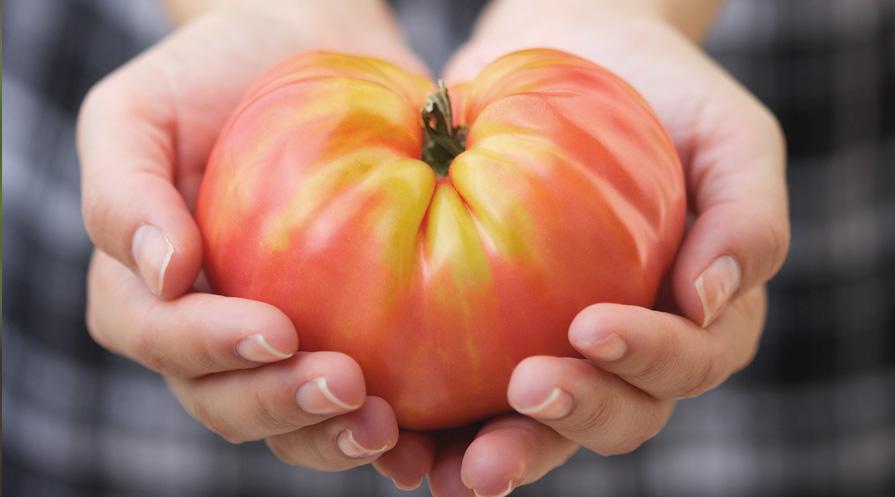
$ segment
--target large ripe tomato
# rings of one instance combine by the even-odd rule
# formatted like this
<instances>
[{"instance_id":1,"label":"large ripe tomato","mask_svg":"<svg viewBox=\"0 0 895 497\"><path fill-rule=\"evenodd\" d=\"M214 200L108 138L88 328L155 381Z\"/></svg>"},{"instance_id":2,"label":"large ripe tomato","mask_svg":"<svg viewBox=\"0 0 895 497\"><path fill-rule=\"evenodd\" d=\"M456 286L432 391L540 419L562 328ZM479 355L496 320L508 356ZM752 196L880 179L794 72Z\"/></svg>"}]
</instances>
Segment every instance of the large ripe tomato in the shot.
<instances>
[{"instance_id":1,"label":"large ripe tomato","mask_svg":"<svg viewBox=\"0 0 895 497\"><path fill-rule=\"evenodd\" d=\"M649 106L630 86L597 64L554 50L530 50L509 55L490 64L475 81L447 90L453 100L451 126L437 119L451 115L450 105L431 81L379 60L319 52L299 54L277 65L256 82L222 132L208 164L195 213L204 238L208 278L220 293L273 303L294 321L302 349L343 351L357 360L366 375L368 393L385 398L394 408L402 428L430 430L462 425L507 411L506 388L513 367L530 355L577 355L567 340L567 329L575 314L591 303L610 302L651 306L681 239L685 215L684 179L674 146Z\"/></svg>"}]
</instances>

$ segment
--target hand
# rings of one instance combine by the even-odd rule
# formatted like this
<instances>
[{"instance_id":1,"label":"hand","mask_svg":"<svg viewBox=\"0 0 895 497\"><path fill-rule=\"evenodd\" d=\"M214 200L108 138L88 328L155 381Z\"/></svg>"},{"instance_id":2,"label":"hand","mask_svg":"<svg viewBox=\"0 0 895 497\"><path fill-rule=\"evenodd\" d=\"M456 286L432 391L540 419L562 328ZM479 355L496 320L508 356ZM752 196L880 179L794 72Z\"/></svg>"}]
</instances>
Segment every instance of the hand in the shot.
<instances>
[{"instance_id":1,"label":"hand","mask_svg":"<svg viewBox=\"0 0 895 497\"><path fill-rule=\"evenodd\" d=\"M659 432L670 416L676 399L696 396L718 385L753 359L763 329L766 309L765 282L780 269L789 244L784 145L779 126L771 114L664 17L661 10L644 7L650 2L619 2L608 0L524 2L497 0L484 11L469 42L458 51L445 70L446 81L470 81L485 64L506 53L525 48L548 47L570 51L608 67L633 84L654 107L676 144L686 173L690 221L680 252L667 280L671 298L656 310L600 303L582 311L569 328L569 339L586 359L532 357L517 365L508 388L508 400L519 413L487 422L477 432L446 446L414 438L404 441L374 464L380 472L406 485L417 477L398 464L402 452L414 453L419 468L427 467L435 496L470 495L473 488L481 496L504 495L518 486L535 481L570 457L580 445L603 455L629 452Z\"/></svg>"},{"instance_id":2,"label":"hand","mask_svg":"<svg viewBox=\"0 0 895 497\"><path fill-rule=\"evenodd\" d=\"M377 0L283 1L267 0L251 2L230 1L227 7L212 8L98 84L87 97L79 118L78 143L82 166L83 208L86 227L97 248L90 267L87 318L89 330L98 343L165 375L171 387L188 412L213 431L234 442L264 439L278 456L289 463L333 471L367 463L395 444L398 434L393 411L382 399L366 396L362 373L355 362L342 354L300 352L296 331L284 314L267 304L190 291L200 272L202 253L200 236L191 215L207 157L219 131L247 87L263 70L286 55L305 49L327 49L378 56L424 73L418 59L405 47L388 9Z\"/></svg>"}]
</instances>

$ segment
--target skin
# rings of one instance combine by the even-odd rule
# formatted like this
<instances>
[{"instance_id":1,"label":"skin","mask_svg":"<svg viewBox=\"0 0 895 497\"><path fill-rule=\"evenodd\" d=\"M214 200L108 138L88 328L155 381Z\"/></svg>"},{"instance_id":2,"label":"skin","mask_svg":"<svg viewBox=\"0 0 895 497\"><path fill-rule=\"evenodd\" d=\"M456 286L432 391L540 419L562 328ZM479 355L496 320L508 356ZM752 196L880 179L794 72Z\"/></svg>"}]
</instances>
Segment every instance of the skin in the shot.
<instances>
[{"instance_id":1,"label":"skin","mask_svg":"<svg viewBox=\"0 0 895 497\"><path fill-rule=\"evenodd\" d=\"M472 37L446 66L446 81L464 80L496 56L533 45L560 48L598 62L621 75L646 97L670 132L683 162L689 190L690 226L668 281L671 297L661 308L664 312L610 304L596 304L582 311L569 328L569 340L589 361L546 357L531 358L516 366L508 391L509 402L526 415L508 416L486 423L465 451L456 450L436 455L435 464L460 468L459 474L438 472L429 476L434 495L459 495L457 480L482 496L502 495L511 489L537 480L582 447L605 455L629 452L659 432L668 419L676 399L696 396L716 386L752 361L763 329L766 309L765 282L780 268L788 248L789 232L784 172L785 152L780 130L774 116L699 50L693 39L706 31L690 23L679 30L665 14L666 4L599 2L526 2L505 0L493 2L480 18ZM384 474L391 474L387 455L375 464ZM518 30L517 26L534 26L538 29Z\"/></svg>"},{"instance_id":2,"label":"skin","mask_svg":"<svg viewBox=\"0 0 895 497\"><path fill-rule=\"evenodd\" d=\"M650 307L681 240L685 218L683 174L673 145L646 104L623 82L593 63L557 50L518 51L489 65L465 92L451 89L456 109L468 109L456 118L470 125L464 152L452 161L448 177L438 179L432 167L420 160L422 143L419 108L435 85L424 77L410 77L383 61L326 52L305 52L286 60L258 81L220 137L206 168L194 216L203 234L206 274L220 293L271 303L302 325L298 333L304 350L338 350L357 360L365 373L367 390L389 401L402 428L429 431L462 426L509 411L505 391L514 365L530 355L578 356L563 332L582 307L601 300Z\"/></svg>"},{"instance_id":3,"label":"skin","mask_svg":"<svg viewBox=\"0 0 895 497\"><path fill-rule=\"evenodd\" d=\"M202 261L199 236L191 215L204 164L219 129L249 83L271 63L294 51L317 48L383 57L410 70L425 71L401 38L390 14L380 1L313 1L217 2L208 0L172 10L172 17L189 22L170 37L101 82L85 101L79 124L85 224L97 248L90 268L87 319L92 336L102 345L165 375L173 391L193 417L232 442L262 439L287 463L328 470L341 470L371 462L401 488L416 488L427 473L434 496L501 495L538 479L567 460L580 446L604 455L629 452L662 430L677 399L695 396L715 387L752 360L764 325L766 303L764 284L780 268L790 242L784 174L785 154L780 128L771 114L697 48L695 41L705 33L718 2L698 0L689 3L641 0L494 1L482 15L469 42L460 49L444 71L447 82L468 80L496 56L537 45L566 50L604 65L628 80L653 106L672 137L685 169L691 218L684 242L667 281L668 293L657 310L599 303L582 310L569 327L569 342L588 359L532 357L517 365L506 396L519 412L447 434L399 433L392 409L380 399L367 396L360 370L351 358L337 353L301 351L293 326L278 310L265 304L193 291Z\"/></svg>"},{"instance_id":4,"label":"skin","mask_svg":"<svg viewBox=\"0 0 895 497\"><path fill-rule=\"evenodd\" d=\"M276 454L289 463L328 470L341 470L367 463L396 443L398 432L392 409L381 400L367 397L361 371L354 361L341 354L299 352L295 329L281 312L265 304L192 291L201 267L201 241L191 214L207 157L221 127L252 80L270 65L295 51L318 48L381 57L424 74L423 66L405 46L392 16L381 1L304 2L267 0L244 5L228 1L191 20L166 39L103 80L89 93L79 117L78 144L82 167L83 209L86 227L97 248L89 272L87 323L95 341L164 375L186 410L211 430L234 442L265 439ZM364 30L362 40L352 34Z\"/></svg>"}]
</instances>

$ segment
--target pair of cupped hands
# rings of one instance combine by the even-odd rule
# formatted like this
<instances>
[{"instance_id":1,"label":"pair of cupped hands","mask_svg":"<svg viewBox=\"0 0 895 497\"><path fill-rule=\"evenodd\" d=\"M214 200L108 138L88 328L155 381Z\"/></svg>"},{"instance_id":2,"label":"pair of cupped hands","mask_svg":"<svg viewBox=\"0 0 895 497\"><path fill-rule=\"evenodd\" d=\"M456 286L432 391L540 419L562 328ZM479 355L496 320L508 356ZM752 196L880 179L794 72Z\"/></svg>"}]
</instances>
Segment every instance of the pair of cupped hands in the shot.
<instances>
[{"instance_id":1,"label":"pair of cupped hands","mask_svg":"<svg viewBox=\"0 0 895 497\"><path fill-rule=\"evenodd\" d=\"M671 18L646 1L496 0L483 11L471 37L447 64L443 76L447 83L471 80L485 64L504 54L533 46L563 49L602 64L628 80L654 107L675 143L685 169L689 215L684 241L666 284L675 306L661 310L600 303L582 310L569 327L568 338L585 359L532 357L517 365L508 388L508 402L518 411L470 428L432 434L400 431L386 401L366 394L362 371L351 358L335 352L303 352L292 322L268 304L206 293L198 282L202 261L201 239L191 213L209 153L222 126L250 83L275 61L301 50L322 49L379 57L421 74L428 71L405 43L391 10L380 0L265 0L190 11L184 2L172 17L188 20L171 35L100 82L84 102L78 125L84 220L96 248L89 271L87 323L93 337L99 344L162 374L189 414L232 443L264 439L279 459L297 465L336 472L370 463L403 490L418 487L427 475L434 496L504 495L564 463L580 446L601 454L625 454L659 432L669 418L676 399L696 396L716 386L753 360L764 325L767 281L781 267L789 241L784 143L776 119L697 47L698 22Z\"/></svg>"}]
</instances>

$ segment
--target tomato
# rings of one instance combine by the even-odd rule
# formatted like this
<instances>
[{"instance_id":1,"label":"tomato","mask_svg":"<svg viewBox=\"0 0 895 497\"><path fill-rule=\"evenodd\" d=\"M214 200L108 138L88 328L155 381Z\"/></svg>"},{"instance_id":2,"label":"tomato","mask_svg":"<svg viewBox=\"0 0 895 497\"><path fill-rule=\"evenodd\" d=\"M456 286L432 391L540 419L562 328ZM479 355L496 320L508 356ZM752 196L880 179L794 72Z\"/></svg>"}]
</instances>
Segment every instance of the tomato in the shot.
<instances>
[{"instance_id":1,"label":"tomato","mask_svg":"<svg viewBox=\"0 0 895 497\"><path fill-rule=\"evenodd\" d=\"M564 52L541 49L513 53L489 64L474 81L441 90L425 77L408 73L384 61L324 52L301 53L283 61L261 77L251 88L223 130L209 160L195 212L204 241L207 276L221 294L269 302L285 312L296 325L301 349L341 351L353 357L364 370L368 394L381 396L392 405L402 428L428 430L460 426L511 410L505 394L511 372L521 359L533 355L578 356L567 340L567 328L578 311L595 302L611 302L651 307L681 240L685 216L684 176L672 142L646 101L626 83L602 67Z\"/></svg>"}]
</instances>

